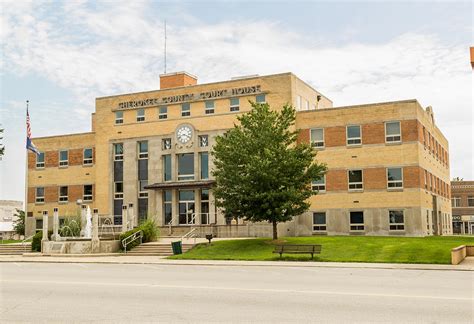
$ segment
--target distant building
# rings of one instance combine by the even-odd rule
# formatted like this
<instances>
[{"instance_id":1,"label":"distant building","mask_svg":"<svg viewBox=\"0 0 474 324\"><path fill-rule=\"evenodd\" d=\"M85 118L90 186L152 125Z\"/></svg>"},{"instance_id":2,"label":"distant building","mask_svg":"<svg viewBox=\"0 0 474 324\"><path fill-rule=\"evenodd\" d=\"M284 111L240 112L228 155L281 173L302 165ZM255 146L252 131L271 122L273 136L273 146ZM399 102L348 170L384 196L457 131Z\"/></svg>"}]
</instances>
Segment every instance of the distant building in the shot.
<instances>
[{"instance_id":1,"label":"distant building","mask_svg":"<svg viewBox=\"0 0 474 324\"><path fill-rule=\"evenodd\" d=\"M0 237L3 239L9 239L13 237L15 233L14 228L14 223L17 219L16 214L16 209L22 210L24 204L20 201L6 200L0 200Z\"/></svg>"},{"instance_id":2,"label":"distant building","mask_svg":"<svg viewBox=\"0 0 474 324\"><path fill-rule=\"evenodd\" d=\"M183 233L197 227L201 233L212 233L218 236L271 236L271 223L234 225L215 204L213 189L215 181L212 174L214 162L210 152L216 138L234 126L238 116L251 110L250 101L269 104L276 111L289 102L297 110L295 126L299 133L299 141L308 142L318 153L317 160L327 163L329 169L324 178L312 184L313 190L320 192L309 199L310 207L307 212L278 227L279 235L294 236L325 235L405 235L409 236L448 235L452 233L449 162L449 142L435 123L433 108L421 106L417 100L409 100L339 107L334 107L331 100L291 73L244 77L199 85L196 77L184 72L160 75L160 90L110 96L97 98L91 132L38 138L33 140L41 153L38 157L30 152L28 158L28 180L27 235L42 227L42 211L52 212L57 206L60 219L76 215L81 202L99 210L100 217L118 226L122 223L122 211L134 206L134 224L151 217L161 226ZM69 126L74 129L74 118Z\"/></svg>"},{"instance_id":3,"label":"distant building","mask_svg":"<svg viewBox=\"0 0 474 324\"><path fill-rule=\"evenodd\" d=\"M452 204L453 226L453 234L474 234L474 181L451 181L451 200Z\"/></svg>"},{"instance_id":4,"label":"distant building","mask_svg":"<svg viewBox=\"0 0 474 324\"><path fill-rule=\"evenodd\" d=\"M470 59L472 68L474 69L474 47L470 47Z\"/></svg>"}]
</instances>

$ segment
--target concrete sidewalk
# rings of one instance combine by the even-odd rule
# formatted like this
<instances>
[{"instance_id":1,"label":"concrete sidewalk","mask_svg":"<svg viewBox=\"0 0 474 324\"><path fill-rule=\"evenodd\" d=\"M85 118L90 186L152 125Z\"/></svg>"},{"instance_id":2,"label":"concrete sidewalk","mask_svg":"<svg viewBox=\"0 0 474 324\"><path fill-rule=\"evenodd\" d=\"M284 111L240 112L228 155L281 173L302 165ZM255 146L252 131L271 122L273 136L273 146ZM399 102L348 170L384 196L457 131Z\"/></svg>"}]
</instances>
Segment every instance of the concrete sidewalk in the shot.
<instances>
[{"instance_id":1,"label":"concrete sidewalk","mask_svg":"<svg viewBox=\"0 0 474 324\"><path fill-rule=\"evenodd\" d=\"M195 266L199 265L206 266L254 266L263 267L267 266L280 267L340 268L395 269L422 270L446 270L469 271L474 271L474 258L468 258L459 265L410 264L376 263L328 262L309 262L273 261L238 261L216 260L174 260L159 256L129 256L117 253L97 256L88 255L74 256L44 256L40 254L16 255L4 255L0 256L0 262L56 263L86 263L109 264L145 264L168 265L191 265Z\"/></svg>"}]
</instances>

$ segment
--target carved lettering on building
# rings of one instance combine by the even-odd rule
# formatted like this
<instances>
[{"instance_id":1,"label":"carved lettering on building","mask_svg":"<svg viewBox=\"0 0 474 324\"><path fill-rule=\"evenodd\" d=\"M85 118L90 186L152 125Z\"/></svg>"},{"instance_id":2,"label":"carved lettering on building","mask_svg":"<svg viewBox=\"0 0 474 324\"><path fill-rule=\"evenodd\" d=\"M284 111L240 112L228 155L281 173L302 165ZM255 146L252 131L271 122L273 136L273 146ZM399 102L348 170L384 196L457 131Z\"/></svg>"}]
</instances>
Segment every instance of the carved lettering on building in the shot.
<instances>
[{"instance_id":1,"label":"carved lettering on building","mask_svg":"<svg viewBox=\"0 0 474 324\"><path fill-rule=\"evenodd\" d=\"M171 104L181 103L196 100L207 100L212 99L246 95L250 94L259 93L261 92L261 88L259 84L254 86L242 87L229 89L213 90L197 93L186 94L170 96L158 98L153 98L123 102L118 103L118 109L127 109L140 108L152 106Z\"/></svg>"}]
</instances>

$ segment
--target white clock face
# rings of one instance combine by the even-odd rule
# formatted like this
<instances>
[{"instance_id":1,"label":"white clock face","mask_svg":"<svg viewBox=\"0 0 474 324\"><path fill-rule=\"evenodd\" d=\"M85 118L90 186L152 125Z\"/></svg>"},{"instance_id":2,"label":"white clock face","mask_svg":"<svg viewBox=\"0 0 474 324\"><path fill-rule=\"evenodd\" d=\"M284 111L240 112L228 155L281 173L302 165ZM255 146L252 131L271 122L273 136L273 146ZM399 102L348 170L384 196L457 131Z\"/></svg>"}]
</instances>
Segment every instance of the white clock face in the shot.
<instances>
[{"instance_id":1,"label":"white clock face","mask_svg":"<svg viewBox=\"0 0 474 324\"><path fill-rule=\"evenodd\" d=\"M188 126L180 126L182 127L178 128L176 132L177 140L183 144L187 143L191 138L192 136L192 131L190 127Z\"/></svg>"}]
</instances>

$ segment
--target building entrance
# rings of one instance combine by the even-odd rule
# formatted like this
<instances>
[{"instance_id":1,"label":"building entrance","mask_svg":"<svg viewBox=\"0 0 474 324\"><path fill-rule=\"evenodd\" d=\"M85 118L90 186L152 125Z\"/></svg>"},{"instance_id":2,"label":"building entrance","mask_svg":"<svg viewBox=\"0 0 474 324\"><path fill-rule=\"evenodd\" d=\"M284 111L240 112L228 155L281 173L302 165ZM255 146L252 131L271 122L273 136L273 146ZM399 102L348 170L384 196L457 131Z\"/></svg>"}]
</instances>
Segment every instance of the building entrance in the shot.
<instances>
[{"instance_id":1,"label":"building entrance","mask_svg":"<svg viewBox=\"0 0 474 324\"><path fill-rule=\"evenodd\" d=\"M179 225L188 225L195 224L195 201L194 190L179 190L178 196L179 196L178 210L179 214Z\"/></svg>"}]
</instances>

